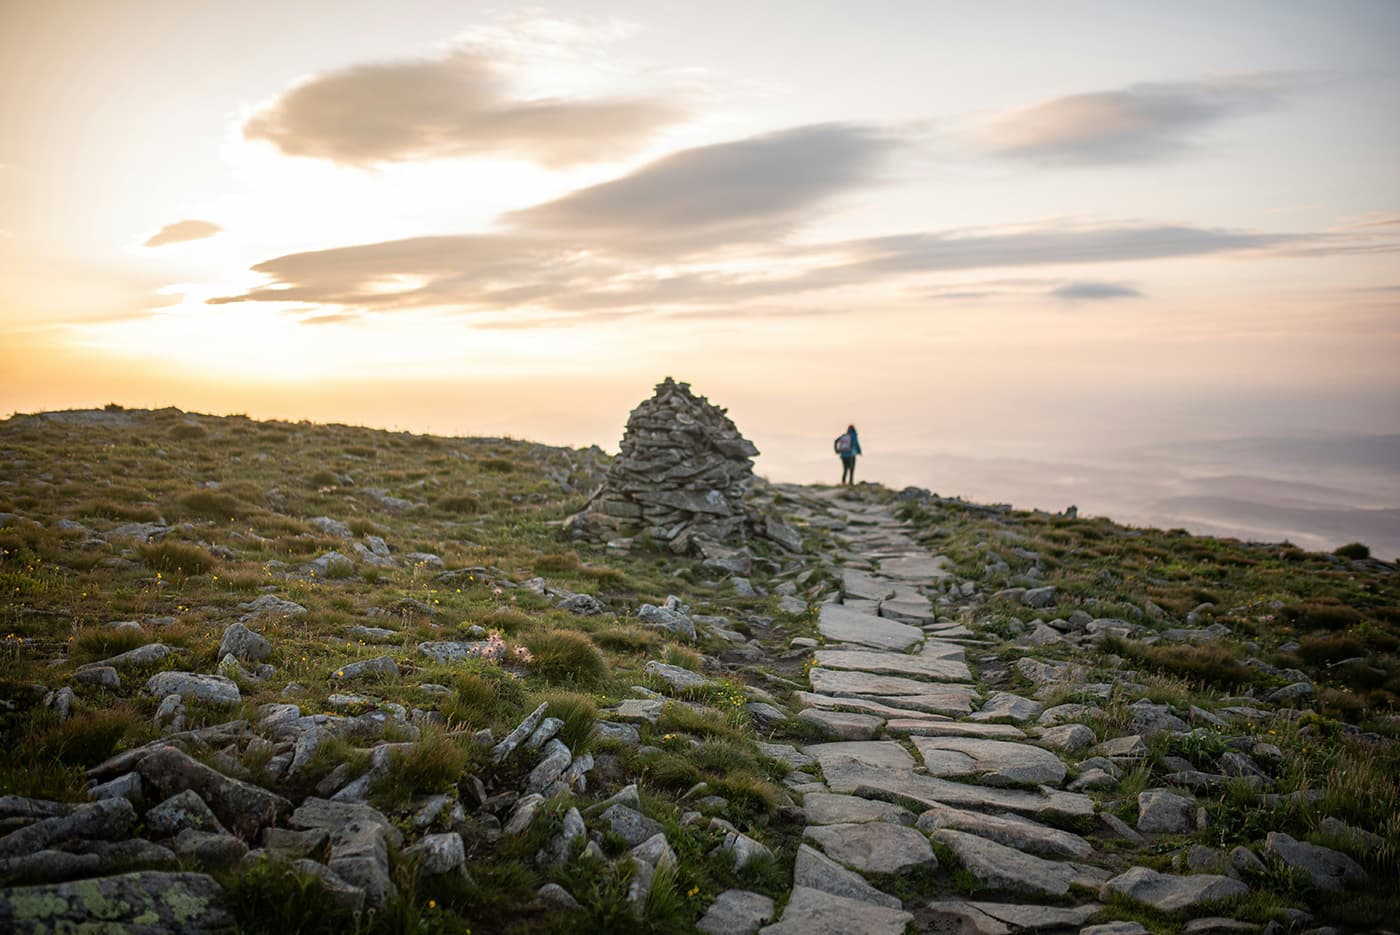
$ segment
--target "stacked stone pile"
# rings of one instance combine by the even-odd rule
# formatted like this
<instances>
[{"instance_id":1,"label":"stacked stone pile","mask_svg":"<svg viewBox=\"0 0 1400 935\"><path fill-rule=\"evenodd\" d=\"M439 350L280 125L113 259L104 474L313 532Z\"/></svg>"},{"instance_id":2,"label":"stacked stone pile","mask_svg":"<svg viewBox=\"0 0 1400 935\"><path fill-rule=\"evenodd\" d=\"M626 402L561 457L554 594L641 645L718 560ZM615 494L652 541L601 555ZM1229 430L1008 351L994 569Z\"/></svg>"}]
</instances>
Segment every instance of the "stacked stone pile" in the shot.
<instances>
[{"instance_id":1,"label":"stacked stone pile","mask_svg":"<svg viewBox=\"0 0 1400 935\"><path fill-rule=\"evenodd\" d=\"M675 552L707 551L707 544L742 544L751 526L767 536L766 527L751 517L744 504L744 494L752 478L752 457L758 454L756 447L742 435L723 409L694 394L688 384L667 379L656 387L655 395L633 410L629 417L619 455L584 510L570 519L569 528L578 537L601 541L631 530L645 531L651 538L669 543Z\"/></svg>"}]
</instances>

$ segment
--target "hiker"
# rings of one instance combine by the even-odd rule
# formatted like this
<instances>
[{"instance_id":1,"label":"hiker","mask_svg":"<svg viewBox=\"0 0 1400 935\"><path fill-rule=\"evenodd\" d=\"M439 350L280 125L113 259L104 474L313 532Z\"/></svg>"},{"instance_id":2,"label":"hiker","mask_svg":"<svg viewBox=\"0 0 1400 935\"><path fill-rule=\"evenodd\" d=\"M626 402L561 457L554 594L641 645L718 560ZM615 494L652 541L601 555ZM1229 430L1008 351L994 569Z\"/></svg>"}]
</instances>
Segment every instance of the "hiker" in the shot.
<instances>
[{"instance_id":1,"label":"hiker","mask_svg":"<svg viewBox=\"0 0 1400 935\"><path fill-rule=\"evenodd\" d=\"M845 432L834 440L834 450L840 456L843 468L841 484L854 484L854 473L857 456L862 453L856 428L851 424Z\"/></svg>"}]
</instances>

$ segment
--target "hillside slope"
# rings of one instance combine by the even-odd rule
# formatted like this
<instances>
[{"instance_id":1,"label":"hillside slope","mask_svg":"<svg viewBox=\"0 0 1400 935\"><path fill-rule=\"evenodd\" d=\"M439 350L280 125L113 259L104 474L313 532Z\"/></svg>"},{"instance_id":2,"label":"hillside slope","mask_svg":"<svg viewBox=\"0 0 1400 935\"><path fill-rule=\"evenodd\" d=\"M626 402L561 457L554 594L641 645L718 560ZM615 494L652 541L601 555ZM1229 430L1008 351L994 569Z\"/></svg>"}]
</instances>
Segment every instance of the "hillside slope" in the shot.
<instances>
[{"instance_id":1,"label":"hillside slope","mask_svg":"<svg viewBox=\"0 0 1400 935\"><path fill-rule=\"evenodd\" d=\"M753 484L747 500L800 530L804 552L754 542L739 559L707 562L632 538L597 547L567 540L561 522L581 506L609 461L600 450L114 408L16 417L0 425L0 566L5 662L0 723L10 755L0 769L0 921L30 932L94 918L97 903L167 929L264 931L745 931L772 919L771 931L955 931L1076 930L1085 923L1130 918L1157 931L1179 931L1190 917L1228 916L1252 930L1326 923L1368 931L1389 923L1398 897L1376 884L1400 870L1400 597L1394 565L930 498L926 492ZM1200 889L1194 898L1152 906L1151 886Z\"/></svg>"}]
</instances>

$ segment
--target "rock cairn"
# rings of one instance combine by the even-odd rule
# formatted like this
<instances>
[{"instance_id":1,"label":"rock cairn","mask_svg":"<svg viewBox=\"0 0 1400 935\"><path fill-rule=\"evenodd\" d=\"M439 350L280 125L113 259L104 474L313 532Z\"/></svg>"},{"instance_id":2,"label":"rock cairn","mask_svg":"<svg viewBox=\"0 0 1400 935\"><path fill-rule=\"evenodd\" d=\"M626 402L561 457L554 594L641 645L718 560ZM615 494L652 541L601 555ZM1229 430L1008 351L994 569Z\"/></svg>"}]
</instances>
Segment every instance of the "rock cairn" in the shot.
<instances>
[{"instance_id":1,"label":"rock cairn","mask_svg":"<svg viewBox=\"0 0 1400 935\"><path fill-rule=\"evenodd\" d=\"M751 478L756 447L740 433L725 411L692 392L689 384L666 377L652 396L631 412L617 457L584 510L570 519L568 528L580 538L603 540L630 530L645 531L651 538L666 542L678 553L701 550L706 542L742 544L749 518L742 499Z\"/></svg>"}]
</instances>

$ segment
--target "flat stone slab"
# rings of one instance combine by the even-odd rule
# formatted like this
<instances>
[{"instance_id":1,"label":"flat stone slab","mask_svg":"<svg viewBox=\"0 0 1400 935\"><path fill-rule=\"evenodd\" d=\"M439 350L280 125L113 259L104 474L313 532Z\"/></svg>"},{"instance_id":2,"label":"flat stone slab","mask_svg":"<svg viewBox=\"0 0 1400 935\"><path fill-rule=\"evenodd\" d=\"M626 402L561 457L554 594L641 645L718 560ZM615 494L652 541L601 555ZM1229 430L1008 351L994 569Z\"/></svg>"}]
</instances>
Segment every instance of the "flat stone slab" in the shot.
<instances>
[{"instance_id":1,"label":"flat stone slab","mask_svg":"<svg viewBox=\"0 0 1400 935\"><path fill-rule=\"evenodd\" d=\"M844 696L874 696L883 700L898 698L897 704L908 708L960 715L970 713L973 693L971 686L917 681L899 676L881 675L864 672L814 668L809 671L809 678L814 691L821 694Z\"/></svg>"},{"instance_id":2,"label":"flat stone slab","mask_svg":"<svg viewBox=\"0 0 1400 935\"><path fill-rule=\"evenodd\" d=\"M899 806L886 802L862 798L857 796L818 792L812 792L803 797L803 811L807 825L826 825L875 821L883 821L912 826L915 820L913 813Z\"/></svg>"},{"instance_id":3,"label":"flat stone slab","mask_svg":"<svg viewBox=\"0 0 1400 935\"><path fill-rule=\"evenodd\" d=\"M974 723L946 720L933 720L903 717L886 720L885 729L887 733L917 736L946 737L967 737L1005 740L1026 738L1026 733L1013 725L989 723Z\"/></svg>"},{"instance_id":4,"label":"flat stone slab","mask_svg":"<svg viewBox=\"0 0 1400 935\"><path fill-rule=\"evenodd\" d=\"M842 571L842 591L845 596L863 600L880 601L893 597L896 589L894 583L887 579L879 578L861 570L845 567Z\"/></svg>"},{"instance_id":5,"label":"flat stone slab","mask_svg":"<svg viewBox=\"0 0 1400 935\"><path fill-rule=\"evenodd\" d=\"M882 649L903 652L917 647L924 639L924 632L919 628L833 604L822 604L819 612L818 629L821 635L829 641L846 642Z\"/></svg>"},{"instance_id":6,"label":"flat stone slab","mask_svg":"<svg viewBox=\"0 0 1400 935\"><path fill-rule=\"evenodd\" d=\"M1043 709L1043 703L1007 692L996 692L986 700L978 711L969 716L971 720L1007 719L1020 722L1032 720L1039 717Z\"/></svg>"},{"instance_id":7,"label":"flat stone slab","mask_svg":"<svg viewBox=\"0 0 1400 935\"><path fill-rule=\"evenodd\" d=\"M772 919L775 911L775 900L761 894L735 889L722 892L710 907L706 914L697 924L697 928L708 935L751 935L764 923Z\"/></svg>"},{"instance_id":8,"label":"flat stone slab","mask_svg":"<svg viewBox=\"0 0 1400 935\"><path fill-rule=\"evenodd\" d=\"M972 674L964 662L919 654L910 654L883 652L862 652L838 650L818 650L814 655L815 665L823 668L910 676L937 681L968 682L972 681Z\"/></svg>"},{"instance_id":9,"label":"flat stone slab","mask_svg":"<svg viewBox=\"0 0 1400 935\"><path fill-rule=\"evenodd\" d=\"M918 651L916 655L924 657L931 657L944 659L965 660L966 648L958 643L934 639L926 639L925 643Z\"/></svg>"},{"instance_id":10,"label":"flat stone slab","mask_svg":"<svg viewBox=\"0 0 1400 935\"><path fill-rule=\"evenodd\" d=\"M1088 796L1044 787L1037 790L1002 789L953 781L914 773L910 771L866 766L850 760L837 760L822 768L830 791L846 793L912 805L922 810L941 805L987 811L1008 812L1035 817L1058 816L1068 819L1090 818L1095 814L1094 802Z\"/></svg>"},{"instance_id":11,"label":"flat stone slab","mask_svg":"<svg viewBox=\"0 0 1400 935\"><path fill-rule=\"evenodd\" d=\"M948 829L966 832L1029 853L1049 858L1070 859L1084 859L1092 853L1092 845L1079 835L1037 823L1028 819L1009 815L998 816L938 805L919 816L916 827L929 834L941 829Z\"/></svg>"},{"instance_id":12,"label":"flat stone slab","mask_svg":"<svg viewBox=\"0 0 1400 935\"><path fill-rule=\"evenodd\" d=\"M942 777L974 777L980 782L994 786L1060 784L1068 771L1065 766L1053 753L1030 744L975 738L914 736L913 741L924 760L930 775Z\"/></svg>"},{"instance_id":13,"label":"flat stone slab","mask_svg":"<svg viewBox=\"0 0 1400 935\"><path fill-rule=\"evenodd\" d=\"M887 822L862 822L806 827L803 837L814 842L833 860L862 873L899 873L921 865L937 865L931 845L923 833L905 826Z\"/></svg>"},{"instance_id":14,"label":"flat stone slab","mask_svg":"<svg viewBox=\"0 0 1400 935\"><path fill-rule=\"evenodd\" d=\"M878 571L884 577L902 581L935 582L952 576L947 567L951 561L944 556L928 557L914 557L910 556L881 560Z\"/></svg>"},{"instance_id":15,"label":"flat stone slab","mask_svg":"<svg viewBox=\"0 0 1400 935\"><path fill-rule=\"evenodd\" d=\"M794 697L804 706L838 710L850 710L894 718L916 718L922 721L936 721L954 723L946 716L926 713L895 706L878 701L862 698L838 697L799 691L794 693Z\"/></svg>"},{"instance_id":16,"label":"flat stone slab","mask_svg":"<svg viewBox=\"0 0 1400 935\"><path fill-rule=\"evenodd\" d=\"M1134 901L1141 902L1161 911L1175 911L1189 909L1200 903L1246 895L1250 890L1244 883L1224 876L1209 874L1180 876L1160 873L1144 867L1135 867L1105 882L1100 889L1100 898L1106 900L1116 893Z\"/></svg>"},{"instance_id":17,"label":"flat stone slab","mask_svg":"<svg viewBox=\"0 0 1400 935\"><path fill-rule=\"evenodd\" d=\"M798 716L800 720L816 725L832 736L845 740L865 740L872 739L877 731L885 722L884 718L875 715L858 713L833 711L812 708L803 710Z\"/></svg>"},{"instance_id":18,"label":"flat stone slab","mask_svg":"<svg viewBox=\"0 0 1400 935\"><path fill-rule=\"evenodd\" d=\"M1046 929L1077 929L1102 908L1102 904L1092 903L1069 908L1052 906L1011 904L949 899L932 901L926 907L926 913L931 915L934 925L932 931L958 932L962 935L1011 935L1024 931L1028 932Z\"/></svg>"},{"instance_id":19,"label":"flat stone slab","mask_svg":"<svg viewBox=\"0 0 1400 935\"><path fill-rule=\"evenodd\" d=\"M902 909L902 903L898 898L877 889L857 873L828 858L812 847L804 843L799 846L794 866L793 885L812 888L833 895L894 909Z\"/></svg>"},{"instance_id":20,"label":"flat stone slab","mask_svg":"<svg viewBox=\"0 0 1400 935\"><path fill-rule=\"evenodd\" d=\"M899 743L892 741L852 741L809 745L802 748L804 752L815 758L824 771L845 764L854 763L863 767L896 770L912 770L916 761Z\"/></svg>"},{"instance_id":21,"label":"flat stone slab","mask_svg":"<svg viewBox=\"0 0 1400 935\"><path fill-rule=\"evenodd\" d=\"M1067 894L1071 885L1098 886L1108 877L1108 872L1089 866L1068 862L1047 860L965 832L945 829L934 832L934 839L948 847L956 854L962 866L988 888L997 891L1029 895L1059 897Z\"/></svg>"},{"instance_id":22,"label":"flat stone slab","mask_svg":"<svg viewBox=\"0 0 1400 935\"><path fill-rule=\"evenodd\" d=\"M935 614L931 604L928 599L923 597L917 599L903 598L896 598L882 601L879 606L879 613L882 617L912 624L921 624L935 620Z\"/></svg>"},{"instance_id":23,"label":"flat stone slab","mask_svg":"<svg viewBox=\"0 0 1400 935\"><path fill-rule=\"evenodd\" d=\"M863 935L904 935L907 926L915 918L909 912L833 895L806 886L795 886L779 923L760 928L760 935L850 935L857 932Z\"/></svg>"}]
</instances>

